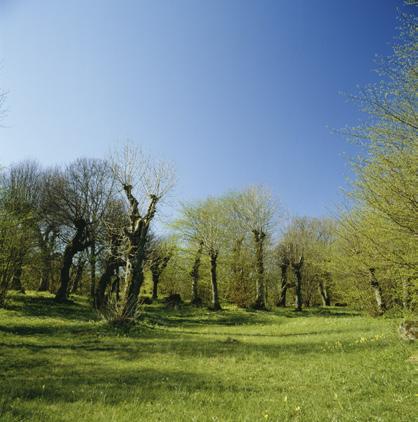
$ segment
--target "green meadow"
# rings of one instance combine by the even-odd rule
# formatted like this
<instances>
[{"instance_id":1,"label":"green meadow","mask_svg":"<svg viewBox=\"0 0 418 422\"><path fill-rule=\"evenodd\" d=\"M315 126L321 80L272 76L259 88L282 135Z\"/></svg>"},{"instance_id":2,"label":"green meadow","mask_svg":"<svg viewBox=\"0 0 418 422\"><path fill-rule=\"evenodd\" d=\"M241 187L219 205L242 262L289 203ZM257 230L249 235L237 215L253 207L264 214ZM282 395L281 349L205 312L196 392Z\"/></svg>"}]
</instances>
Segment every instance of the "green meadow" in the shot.
<instances>
[{"instance_id":1,"label":"green meadow","mask_svg":"<svg viewBox=\"0 0 418 422\"><path fill-rule=\"evenodd\" d=\"M0 310L0 421L310 421L414 421L417 414L418 390L415 380L418 356L414 344L401 341L396 333L400 320L395 318L372 318L345 308L313 308L296 314L292 309L252 312L230 307L219 313L185 305L177 309L166 309L163 303L144 306L138 323L130 328L114 327L99 317L83 297L76 297L74 303L62 305L54 303L51 294L31 293L11 296L5 308Z\"/></svg>"}]
</instances>

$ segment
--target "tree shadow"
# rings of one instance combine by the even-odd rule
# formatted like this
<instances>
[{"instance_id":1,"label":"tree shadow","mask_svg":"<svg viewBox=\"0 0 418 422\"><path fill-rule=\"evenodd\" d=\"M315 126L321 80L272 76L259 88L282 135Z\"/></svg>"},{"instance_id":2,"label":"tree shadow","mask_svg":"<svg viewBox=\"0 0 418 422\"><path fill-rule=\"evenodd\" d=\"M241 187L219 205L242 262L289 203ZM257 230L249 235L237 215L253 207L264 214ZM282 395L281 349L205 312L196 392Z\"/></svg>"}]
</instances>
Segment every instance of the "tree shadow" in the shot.
<instances>
[{"instance_id":1,"label":"tree shadow","mask_svg":"<svg viewBox=\"0 0 418 422\"><path fill-rule=\"evenodd\" d=\"M41 296L15 295L6 304L4 308L15 312L22 316L46 318L61 318L66 320L89 321L98 319L98 315L89 305L87 301L82 301L79 297L74 301L69 301L66 303L59 303L55 302L54 297L45 295Z\"/></svg>"},{"instance_id":2,"label":"tree shadow","mask_svg":"<svg viewBox=\"0 0 418 422\"><path fill-rule=\"evenodd\" d=\"M201 326L203 325L238 326L265 323L269 321L268 316L264 313L260 313L248 310L225 310L218 312L206 311L187 305L177 310L170 310L155 306L146 307L141 317L141 320L151 324L166 326Z\"/></svg>"},{"instance_id":3,"label":"tree shadow","mask_svg":"<svg viewBox=\"0 0 418 422\"><path fill-rule=\"evenodd\" d=\"M338 307L322 307L304 308L300 311L296 311L290 307L288 308L277 308L271 312L272 314L278 316L283 316L289 318L322 317L326 318L333 317L337 318L352 317L361 316L361 312L348 309L342 309Z\"/></svg>"}]
</instances>

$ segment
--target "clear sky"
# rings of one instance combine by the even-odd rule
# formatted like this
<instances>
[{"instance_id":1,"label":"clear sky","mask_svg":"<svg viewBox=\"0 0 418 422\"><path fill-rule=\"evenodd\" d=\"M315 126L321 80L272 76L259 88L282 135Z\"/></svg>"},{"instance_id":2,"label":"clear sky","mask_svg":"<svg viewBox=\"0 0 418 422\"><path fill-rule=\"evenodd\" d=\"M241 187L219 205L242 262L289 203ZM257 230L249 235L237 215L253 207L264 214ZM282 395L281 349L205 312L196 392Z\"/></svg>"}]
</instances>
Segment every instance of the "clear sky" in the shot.
<instances>
[{"instance_id":1,"label":"clear sky","mask_svg":"<svg viewBox=\"0 0 418 422\"><path fill-rule=\"evenodd\" d=\"M330 129L356 124L361 115L339 92L354 92L357 86L375 80L373 59L375 54L387 55L396 30L396 7L403 7L400 0L148 0L72 0L66 1L0 0L0 87L9 91L8 105L9 113L0 130L0 165L5 165L27 158L34 158L45 164L64 163L81 156L104 157L115 143L130 139L154 156L172 161L177 169L178 181L175 196L180 200L189 200L217 194L256 183L266 184L293 214L317 216L328 214L340 199L339 190L350 171L342 154L353 151L345 140L331 133Z\"/></svg>"}]
</instances>

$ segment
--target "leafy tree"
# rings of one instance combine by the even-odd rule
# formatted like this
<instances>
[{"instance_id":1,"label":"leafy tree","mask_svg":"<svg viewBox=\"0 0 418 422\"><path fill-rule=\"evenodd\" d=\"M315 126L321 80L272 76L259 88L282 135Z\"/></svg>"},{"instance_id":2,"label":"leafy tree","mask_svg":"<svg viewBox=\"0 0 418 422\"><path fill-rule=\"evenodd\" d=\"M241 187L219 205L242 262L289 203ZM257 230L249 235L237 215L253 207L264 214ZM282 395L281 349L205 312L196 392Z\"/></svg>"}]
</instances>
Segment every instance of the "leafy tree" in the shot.
<instances>
[{"instance_id":1,"label":"leafy tree","mask_svg":"<svg viewBox=\"0 0 418 422\"><path fill-rule=\"evenodd\" d=\"M418 184L418 139L417 134L418 124L416 102L417 74L417 17L403 15L399 41L394 47L392 57L381 60L379 71L382 78L381 82L367 86L355 98L370 118L363 126L353 129L349 134L364 149L364 153L353 163L357 177L350 195L353 201L352 210L341 217L341 236L346 242L344 249L351 252L352 263L370 280L369 285L376 292L377 283L381 283L378 288L387 296L386 302L394 304L403 296L403 305L409 308L416 299L418 258L418 222L417 218L418 204L416 195ZM380 313L388 306L377 305Z\"/></svg>"},{"instance_id":2,"label":"leafy tree","mask_svg":"<svg viewBox=\"0 0 418 422\"><path fill-rule=\"evenodd\" d=\"M199 244L204 252L209 256L210 260L211 283L212 291L212 307L215 311L221 309L218 286L218 274L217 270L219 253L224 248L225 234L225 208L223 205L222 200L214 198L210 198L199 203L190 205L183 205L181 212L181 217L176 221L175 226L182 234L185 239L195 244Z\"/></svg>"},{"instance_id":3,"label":"leafy tree","mask_svg":"<svg viewBox=\"0 0 418 422\"><path fill-rule=\"evenodd\" d=\"M256 276L256 298L253 306L257 309L266 309L265 261L265 247L266 241L272 230L274 224L273 219L276 209L270 192L266 189L260 186L253 186L240 193L235 194L232 199L232 211L231 218L241 225L244 231L252 234L255 250Z\"/></svg>"}]
</instances>

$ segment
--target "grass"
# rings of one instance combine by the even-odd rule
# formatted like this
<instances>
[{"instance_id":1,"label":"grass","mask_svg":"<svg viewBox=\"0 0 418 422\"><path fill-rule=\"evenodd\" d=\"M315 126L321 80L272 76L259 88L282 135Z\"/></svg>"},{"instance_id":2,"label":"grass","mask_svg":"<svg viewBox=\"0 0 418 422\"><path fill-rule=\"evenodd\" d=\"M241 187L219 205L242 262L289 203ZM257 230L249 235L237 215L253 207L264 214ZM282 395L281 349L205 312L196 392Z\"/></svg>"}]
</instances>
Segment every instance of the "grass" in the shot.
<instances>
[{"instance_id":1,"label":"grass","mask_svg":"<svg viewBox=\"0 0 418 422\"><path fill-rule=\"evenodd\" d=\"M270 312L248 312L231 308L217 313L186 306L179 310L165 310L162 305L151 305L145 308L141 324L127 331L110 327L106 322L99 320L83 298L77 298L73 304L59 305L54 303L51 296L29 292L26 296L16 295L0 313L0 421L11 421L298 421L414 421L416 416L418 390L414 382L416 367L416 350L413 344L401 342L397 335L398 319L375 319L344 309L311 309L298 314L289 309Z\"/></svg>"}]
</instances>

